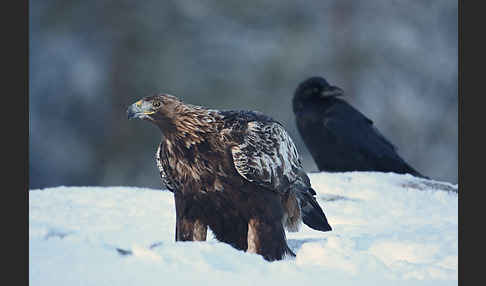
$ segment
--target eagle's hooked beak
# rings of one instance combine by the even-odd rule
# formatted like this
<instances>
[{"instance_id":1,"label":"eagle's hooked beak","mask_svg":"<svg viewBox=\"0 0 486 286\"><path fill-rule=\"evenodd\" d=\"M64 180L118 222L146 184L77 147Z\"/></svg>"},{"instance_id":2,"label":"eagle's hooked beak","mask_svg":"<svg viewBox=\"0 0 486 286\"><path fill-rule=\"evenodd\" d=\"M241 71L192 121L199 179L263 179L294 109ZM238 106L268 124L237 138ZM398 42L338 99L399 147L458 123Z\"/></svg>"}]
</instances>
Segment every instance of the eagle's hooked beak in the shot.
<instances>
[{"instance_id":1,"label":"eagle's hooked beak","mask_svg":"<svg viewBox=\"0 0 486 286\"><path fill-rule=\"evenodd\" d=\"M330 86L329 88L323 91L322 91L321 95L322 97L337 96L342 96L344 92L342 89L336 86Z\"/></svg>"},{"instance_id":2,"label":"eagle's hooked beak","mask_svg":"<svg viewBox=\"0 0 486 286\"><path fill-rule=\"evenodd\" d=\"M151 103L141 100L140 100L129 106L127 110L127 115L128 119L139 118L141 119L150 118L149 115L154 113L154 112L151 107Z\"/></svg>"}]
</instances>

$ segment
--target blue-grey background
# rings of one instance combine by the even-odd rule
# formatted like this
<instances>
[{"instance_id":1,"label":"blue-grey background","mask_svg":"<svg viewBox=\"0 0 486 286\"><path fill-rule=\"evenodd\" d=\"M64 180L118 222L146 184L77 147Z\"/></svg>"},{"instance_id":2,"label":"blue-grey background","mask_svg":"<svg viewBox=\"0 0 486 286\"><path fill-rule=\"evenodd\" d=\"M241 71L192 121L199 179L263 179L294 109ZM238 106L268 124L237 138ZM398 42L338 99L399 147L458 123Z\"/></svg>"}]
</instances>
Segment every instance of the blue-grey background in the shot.
<instances>
[{"instance_id":1,"label":"blue-grey background","mask_svg":"<svg viewBox=\"0 0 486 286\"><path fill-rule=\"evenodd\" d=\"M255 109L270 115L284 124L297 145L307 172L318 170L297 131L291 106L291 98L298 83L310 76L319 75L345 90L347 100L374 121L376 126L398 149L400 155L422 173L435 179L458 183L458 1L447 0L421 1L376 0L366 1L339 0L333 1L191 1L187 0L159 1L92 1L37 0L29 2L29 183L31 189L62 185L144 186L158 188L160 184L153 155L160 140L159 130L147 122L126 120L126 107L143 96L159 92L166 92L180 97L188 103L223 109Z\"/></svg>"}]
</instances>

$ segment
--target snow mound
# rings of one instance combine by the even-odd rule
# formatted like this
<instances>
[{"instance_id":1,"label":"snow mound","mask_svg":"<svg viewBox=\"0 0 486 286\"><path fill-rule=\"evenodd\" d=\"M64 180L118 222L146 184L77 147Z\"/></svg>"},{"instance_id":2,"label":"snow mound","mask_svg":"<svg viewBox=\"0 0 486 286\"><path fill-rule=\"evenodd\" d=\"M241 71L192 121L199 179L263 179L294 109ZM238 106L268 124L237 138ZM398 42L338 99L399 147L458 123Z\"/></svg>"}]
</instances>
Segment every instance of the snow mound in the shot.
<instances>
[{"instance_id":1,"label":"snow mound","mask_svg":"<svg viewBox=\"0 0 486 286\"><path fill-rule=\"evenodd\" d=\"M132 187L57 187L29 191L29 279L31 285L168 285L172 283L198 283L216 285L260 285L266 283L283 285L386 285L458 285L458 185L390 173L368 172L347 172L343 173L310 173L310 179L333 231L321 232L313 230L304 225L298 233L287 233L288 243L297 255L297 258L269 263L260 256L239 251L226 244L219 242L209 233L207 242L174 242L175 214L172 193L165 191Z\"/></svg>"}]
</instances>

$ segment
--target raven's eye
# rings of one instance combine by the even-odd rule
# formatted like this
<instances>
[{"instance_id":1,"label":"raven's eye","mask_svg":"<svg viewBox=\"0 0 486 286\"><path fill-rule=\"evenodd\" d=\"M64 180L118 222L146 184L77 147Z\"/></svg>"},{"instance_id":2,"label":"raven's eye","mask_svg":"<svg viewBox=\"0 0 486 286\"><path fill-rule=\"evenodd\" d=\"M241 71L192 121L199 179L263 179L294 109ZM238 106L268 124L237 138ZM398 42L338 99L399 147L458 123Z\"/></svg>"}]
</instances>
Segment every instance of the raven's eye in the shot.
<instances>
[{"instance_id":1,"label":"raven's eye","mask_svg":"<svg viewBox=\"0 0 486 286\"><path fill-rule=\"evenodd\" d=\"M153 107L157 108L160 107L160 102L158 101L154 101L153 103Z\"/></svg>"}]
</instances>

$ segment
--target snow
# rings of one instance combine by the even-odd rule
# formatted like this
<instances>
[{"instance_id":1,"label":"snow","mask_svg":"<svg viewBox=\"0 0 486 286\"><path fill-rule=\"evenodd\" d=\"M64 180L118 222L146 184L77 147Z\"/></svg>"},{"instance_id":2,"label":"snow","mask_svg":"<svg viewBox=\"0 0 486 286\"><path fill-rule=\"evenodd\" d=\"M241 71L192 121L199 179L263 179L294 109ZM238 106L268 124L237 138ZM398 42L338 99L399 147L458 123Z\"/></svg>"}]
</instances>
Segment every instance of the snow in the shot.
<instances>
[{"instance_id":1,"label":"snow","mask_svg":"<svg viewBox=\"0 0 486 286\"><path fill-rule=\"evenodd\" d=\"M289 259L269 263L259 255L242 252L216 240L209 231L207 242L174 242L175 216L172 193L153 189L130 187L56 187L29 191L29 285L161 285L199 283L206 285L260 285L266 283L278 285L415 285L458 285L458 204L457 185L390 173L368 172L349 172L344 173L310 173L309 177L333 230L329 232L315 231L304 225L298 233L287 233L288 243L297 255L296 259Z\"/></svg>"}]
</instances>

